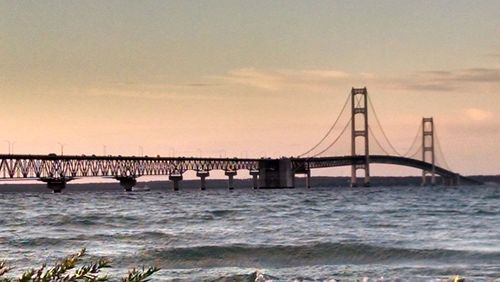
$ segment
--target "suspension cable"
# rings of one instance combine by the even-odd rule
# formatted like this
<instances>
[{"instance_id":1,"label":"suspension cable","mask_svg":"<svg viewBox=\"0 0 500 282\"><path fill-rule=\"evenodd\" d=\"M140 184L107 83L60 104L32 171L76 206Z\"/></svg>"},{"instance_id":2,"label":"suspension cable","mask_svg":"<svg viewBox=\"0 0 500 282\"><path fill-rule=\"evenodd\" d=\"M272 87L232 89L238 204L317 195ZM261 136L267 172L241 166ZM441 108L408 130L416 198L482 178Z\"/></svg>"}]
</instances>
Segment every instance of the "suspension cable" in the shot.
<instances>
[{"instance_id":1,"label":"suspension cable","mask_svg":"<svg viewBox=\"0 0 500 282\"><path fill-rule=\"evenodd\" d=\"M438 136L437 131L434 127L434 134L436 138L438 150L439 155L442 157L443 162L447 169L450 169L450 167L445 157L443 151L442 153L442 149Z\"/></svg>"},{"instance_id":2,"label":"suspension cable","mask_svg":"<svg viewBox=\"0 0 500 282\"><path fill-rule=\"evenodd\" d=\"M417 132L412 142L410 147L409 148L405 153L405 154L402 155L406 157L407 157L411 151L412 149L417 143L416 143L419 138L421 134L420 135L422 128L422 124L420 124L418 128Z\"/></svg>"},{"instance_id":3,"label":"suspension cable","mask_svg":"<svg viewBox=\"0 0 500 282\"><path fill-rule=\"evenodd\" d=\"M312 157L316 157L320 155L328 150L339 141L339 140L343 135L351 123L352 121L352 117L351 117L342 130L335 140L324 149L318 153L312 156Z\"/></svg>"},{"instance_id":4,"label":"suspension cable","mask_svg":"<svg viewBox=\"0 0 500 282\"><path fill-rule=\"evenodd\" d=\"M381 145L379 141L374 134L370 126L368 126L369 132L371 136L372 136L376 143L386 155L390 155Z\"/></svg>"},{"instance_id":5,"label":"suspension cable","mask_svg":"<svg viewBox=\"0 0 500 282\"><path fill-rule=\"evenodd\" d=\"M301 154L297 157L302 157L308 154L314 150L322 144L324 140L328 137L335 127L339 121L346 108L349 101L350 95L348 95L346 101L345 101L340 113L339 114L336 119L334 123L329 129L325 135L323 136L319 142L306 152L302 154Z\"/></svg>"},{"instance_id":6,"label":"suspension cable","mask_svg":"<svg viewBox=\"0 0 500 282\"><path fill-rule=\"evenodd\" d=\"M343 135L349 126L350 125L351 125L353 117L351 116L349 120L344 127L340 133L335 140L324 149L318 153L312 156L312 157L316 157L320 155L328 150L334 145L337 143L337 142ZM359 107L361 103L362 100L361 97L357 97L355 103L355 107ZM350 95L348 95L348 98L352 96ZM346 103L347 105L347 101L348 101L347 99ZM344 107L345 109L345 104Z\"/></svg>"},{"instance_id":7,"label":"suspension cable","mask_svg":"<svg viewBox=\"0 0 500 282\"><path fill-rule=\"evenodd\" d=\"M383 136L390 147L398 156L402 156L395 148L389 140L381 124L372 102L370 97L368 94L368 97L369 105L373 112L377 123L383 135Z\"/></svg>"},{"instance_id":8,"label":"suspension cable","mask_svg":"<svg viewBox=\"0 0 500 282\"><path fill-rule=\"evenodd\" d=\"M415 148L417 148L416 152L411 155L407 156L407 158L411 158L411 159L415 157L420 153L421 153L421 148L417 147Z\"/></svg>"}]
</instances>

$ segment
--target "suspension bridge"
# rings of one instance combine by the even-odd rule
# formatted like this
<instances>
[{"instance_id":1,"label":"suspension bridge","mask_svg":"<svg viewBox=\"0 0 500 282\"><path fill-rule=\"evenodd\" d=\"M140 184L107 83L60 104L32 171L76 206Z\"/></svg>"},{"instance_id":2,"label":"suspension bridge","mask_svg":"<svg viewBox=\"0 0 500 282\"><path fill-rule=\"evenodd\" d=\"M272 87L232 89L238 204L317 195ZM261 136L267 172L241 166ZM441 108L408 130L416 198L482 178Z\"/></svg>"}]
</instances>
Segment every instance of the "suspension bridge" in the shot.
<instances>
[{"instance_id":1,"label":"suspension bridge","mask_svg":"<svg viewBox=\"0 0 500 282\"><path fill-rule=\"evenodd\" d=\"M481 184L473 179L460 175L450 169L442 152L433 118L423 118L411 145L404 153L400 153L390 141L381 124L366 88L352 88L340 112L332 125L318 142L308 150L296 157L284 158L225 158L161 157L60 155L52 154L47 155L9 154L0 155L0 178L5 180L24 179L35 179L47 183L47 187L55 192L61 192L69 181L79 178L92 177L101 177L117 179L125 191L131 191L140 176L168 176L174 190L179 190L184 172L195 171L200 180L200 189L206 190L206 178L210 176L210 171L221 170L228 178L228 189L234 189L234 178L240 170L246 170L253 179L253 188L295 188L295 176L301 174L306 176L306 187L310 187L311 169L347 166L351 166L351 186L370 186L370 164L389 164L410 167L422 170L422 185L437 185L439 180L443 185ZM350 153L340 154L343 140L348 139ZM368 122L369 112L373 112L377 128L372 128ZM381 138L377 138L376 129L381 132ZM359 170L363 172L361 177L358 177ZM351 104L351 112L346 111Z\"/></svg>"}]
</instances>

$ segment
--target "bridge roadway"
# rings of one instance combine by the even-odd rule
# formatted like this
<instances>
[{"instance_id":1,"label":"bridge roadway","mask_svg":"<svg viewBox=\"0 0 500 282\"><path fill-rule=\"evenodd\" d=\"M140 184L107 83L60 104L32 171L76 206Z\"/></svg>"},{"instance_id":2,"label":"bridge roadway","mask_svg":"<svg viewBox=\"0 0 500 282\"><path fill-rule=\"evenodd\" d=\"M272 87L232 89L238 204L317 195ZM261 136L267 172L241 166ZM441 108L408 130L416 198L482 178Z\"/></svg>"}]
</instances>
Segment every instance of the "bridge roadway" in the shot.
<instances>
[{"instance_id":1,"label":"bridge roadway","mask_svg":"<svg viewBox=\"0 0 500 282\"><path fill-rule=\"evenodd\" d=\"M203 189L205 179L211 170L223 170L229 178L228 186L231 190L233 179L238 170L248 170L254 180L254 188L260 187L265 188L294 187L295 174L305 173L309 181L311 169L354 165L363 163L365 156L345 156L310 158L283 158L279 159L261 158L213 158L179 157L159 157L113 156L59 155L52 154L46 155L5 154L0 156L0 179L36 179L46 182L49 188L56 192L60 192L67 182L76 178L89 177L110 177L119 180L124 189L128 191L136 184L136 178L141 176L168 175L170 180L174 181L174 189L178 189L178 183L182 178L182 174L187 171L196 171L201 180ZM432 171L432 164L418 160L395 156L370 155L370 163L390 164L406 166L429 171ZM435 173L445 179L458 179L465 182L478 184L478 182L446 169L436 166Z\"/></svg>"},{"instance_id":2,"label":"bridge roadway","mask_svg":"<svg viewBox=\"0 0 500 282\"><path fill-rule=\"evenodd\" d=\"M335 167L344 166L348 166L356 164L363 164L365 160L365 156L336 156L334 157L326 157L298 159L299 160L294 166L301 168L304 162L309 169ZM414 159L399 156L377 155L370 155L370 164L388 164L404 166L428 171L432 171L433 165L429 163ZM457 181L472 184L483 184L476 180L466 177L447 169L438 166L434 166L434 170L436 174L444 178L448 178L459 179Z\"/></svg>"}]
</instances>

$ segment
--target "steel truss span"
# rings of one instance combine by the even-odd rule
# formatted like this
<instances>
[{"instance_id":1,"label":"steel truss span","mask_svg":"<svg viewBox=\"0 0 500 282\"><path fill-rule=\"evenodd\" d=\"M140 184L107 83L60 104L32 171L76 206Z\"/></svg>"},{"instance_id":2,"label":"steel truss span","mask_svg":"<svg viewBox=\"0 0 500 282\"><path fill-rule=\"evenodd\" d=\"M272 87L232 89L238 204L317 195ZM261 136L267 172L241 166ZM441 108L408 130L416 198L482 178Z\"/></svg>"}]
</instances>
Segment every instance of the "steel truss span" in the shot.
<instances>
[{"instance_id":1,"label":"steel truss span","mask_svg":"<svg viewBox=\"0 0 500 282\"><path fill-rule=\"evenodd\" d=\"M145 157L98 156L72 156L68 155L64 156L50 155L0 155L0 178L20 179L67 178L94 177L133 177L163 175L178 175L190 170L195 171L202 171L221 170L226 171L249 170L257 170L259 166L259 159L215 158L181 158Z\"/></svg>"}]
</instances>

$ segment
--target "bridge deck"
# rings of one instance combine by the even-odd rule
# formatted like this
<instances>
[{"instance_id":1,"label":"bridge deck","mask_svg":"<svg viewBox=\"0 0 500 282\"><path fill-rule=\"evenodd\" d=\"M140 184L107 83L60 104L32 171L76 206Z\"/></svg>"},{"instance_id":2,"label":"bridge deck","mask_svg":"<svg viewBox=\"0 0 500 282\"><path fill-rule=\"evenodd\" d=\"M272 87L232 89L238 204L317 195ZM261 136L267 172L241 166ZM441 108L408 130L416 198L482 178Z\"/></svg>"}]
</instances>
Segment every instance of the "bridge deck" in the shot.
<instances>
[{"instance_id":1,"label":"bridge deck","mask_svg":"<svg viewBox=\"0 0 500 282\"><path fill-rule=\"evenodd\" d=\"M27 155L23 154L9 155L0 155L0 178L23 179L95 177L136 177L146 175L172 175L181 174L187 171L209 171L213 170L234 171L241 170L258 171L265 162L274 161L278 159L262 158L220 158L198 157L160 157L134 156L58 155L53 154L45 155ZM333 157L303 158L290 158L294 172L302 172L317 168L347 166L364 163L364 156L335 156ZM390 164L399 165L425 170L432 171L432 164L418 160L397 156L370 155L370 163ZM457 177L457 173L435 165L435 174L445 177ZM463 180L469 182L478 182L466 177L458 176Z\"/></svg>"}]
</instances>

